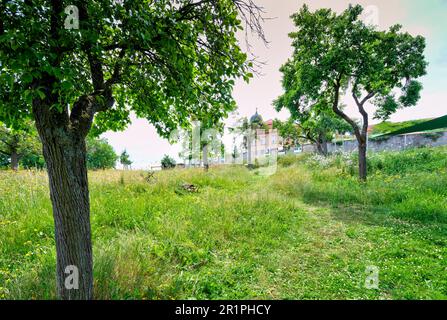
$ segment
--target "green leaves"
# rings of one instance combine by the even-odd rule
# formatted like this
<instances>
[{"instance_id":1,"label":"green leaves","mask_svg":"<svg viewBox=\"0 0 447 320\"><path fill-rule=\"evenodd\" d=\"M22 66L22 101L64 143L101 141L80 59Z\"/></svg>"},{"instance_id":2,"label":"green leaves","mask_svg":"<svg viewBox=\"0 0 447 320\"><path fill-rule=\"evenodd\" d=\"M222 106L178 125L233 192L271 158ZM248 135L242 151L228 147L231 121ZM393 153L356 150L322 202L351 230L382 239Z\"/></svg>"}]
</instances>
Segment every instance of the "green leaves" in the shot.
<instances>
[{"instance_id":1,"label":"green leaves","mask_svg":"<svg viewBox=\"0 0 447 320\"><path fill-rule=\"evenodd\" d=\"M348 94L355 96L362 105L358 107L361 114L364 103L374 97L374 103L377 108L376 117L386 119L399 108L416 105L420 97L421 84L414 80L425 74L427 63L424 57L425 41L423 37L402 33L399 25L392 26L388 31L379 31L364 24L360 19L362 6L351 6L339 15L329 9L320 9L311 13L306 5L292 17L297 29L290 34L294 49L293 57L282 66L284 94L274 102L277 109L287 108L295 118L300 118L301 113L312 110L318 113L327 109L332 109L337 97L352 89ZM398 94L397 89L401 89L400 95L393 97Z\"/></svg>"},{"instance_id":2,"label":"green leaves","mask_svg":"<svg viewBox=\"0 0 447 320\"><path fill-rule=\"evenodd\" d=\"M9 102L0 102L0 112L13 119L22 113L28 114L34 99L48 99L52 106L72 106L80 97L93 94L99 87L111 86L114 98L120 105L97 115L94 126L96 133L109 129L116 130L124 128L127 123L130 110L147 119L157 127L160 134L165 135L179 126L186 126L192 116L200 114L205 108L209 113L224 116L235 108L232 92L235 78L242 77L246 82L253 76L249 71L252 66L238 44L235 33L242 27L237 10L248 10L250 3L240 7L241 1L224 0L192 2L188 0L168 1L127 1L118 6L113 0L63 2L61 13L49 1L35 0L32 7L26 2L9 1L0 15L3 25L0 41L0 95L10 97ZM80 30L68 30L63 27L66 16L63 11L63 5L77 5L80 10ZM256 10L252 11L246 17L250 17Z\"/></svg>"},{"instance_id":3,"label":"green leaves","mask_svg":"<svg viewBox=\"0 0 447 320\"><path fill-rule=\"evenodd\" d=\"M118 157L113 149L113 147L108 143L106 139L96 139L88 136L87 141L87 165L89 169L107 169L114 168Z\"/></svg>"}]
</instances>

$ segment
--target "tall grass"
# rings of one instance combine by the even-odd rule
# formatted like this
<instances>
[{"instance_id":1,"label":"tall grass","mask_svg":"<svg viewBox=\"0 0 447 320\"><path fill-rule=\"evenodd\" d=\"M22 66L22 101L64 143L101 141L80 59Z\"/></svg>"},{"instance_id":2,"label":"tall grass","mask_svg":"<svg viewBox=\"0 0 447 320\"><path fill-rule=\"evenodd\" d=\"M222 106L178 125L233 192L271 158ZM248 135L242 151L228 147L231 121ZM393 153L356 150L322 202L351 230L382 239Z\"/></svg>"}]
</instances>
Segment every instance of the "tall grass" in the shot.
<instances>
[{"instance_id":1,"label":"tall grass","mask_svg":"<svg viewBox=\"0 0 447 320\"><path fill-rule=\"evenodd\" d=\"M442 157L446 149L422 149L398 154L382 154L369 158L382 165L371 165L371 176L367 185L360 184L354 174L355 160L341 154L321 162L307 154L280 159L278 172L270 177L262 177L240 166L214 167L207 173L199 169L162 171L150 178L145 171L98 171L89 173L94 257L95 299L248 299L370 299L447 298L446 201L446 173ZM2 171L0 178L0 298L15 299L55 299L55 256L53 222L45 172L23 172L16 173ZM380 269L380 286L377 291L364 288L365 267L376 264ZM185 183L196 185L198 192L180 191ZM422 158L403 167L403 159Z\"/></svg>"}]
</instances>

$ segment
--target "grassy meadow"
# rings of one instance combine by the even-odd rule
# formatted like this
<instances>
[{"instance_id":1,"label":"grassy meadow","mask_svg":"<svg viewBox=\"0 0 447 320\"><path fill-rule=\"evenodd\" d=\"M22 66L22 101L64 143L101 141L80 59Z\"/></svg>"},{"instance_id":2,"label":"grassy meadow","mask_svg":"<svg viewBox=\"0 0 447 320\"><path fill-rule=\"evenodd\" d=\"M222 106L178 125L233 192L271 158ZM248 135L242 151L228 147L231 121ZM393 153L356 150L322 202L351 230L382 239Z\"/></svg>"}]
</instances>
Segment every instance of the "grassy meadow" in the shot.
<instances>
[{"instance_id":1,"label":"grassy meadow","mask_svg":"<svg viewBox=\"0 0 447 320\"><path fill-rule=\"evenodd\" d=\"M369 159L370 177L367 184L360 184L356 177L356 158L339 154L326 159L311 155L289 156L279 159L278 171L269 178L238 166L213 167L207 173L200 169L175 170L158 172L152 178L144 171L93 171L89 175L94 253L95 299L447 299L447 148L423 148L396 153L371 154ZM55 299L55 250L53 236L53 221L45 172L21 171L17 173L0 171L0 299ZM367 266L376 266L379 271L378 289L366 289L365 284ZM196 193L181 188L184 182L199 187Z\"/></svg>"}]
</instances>

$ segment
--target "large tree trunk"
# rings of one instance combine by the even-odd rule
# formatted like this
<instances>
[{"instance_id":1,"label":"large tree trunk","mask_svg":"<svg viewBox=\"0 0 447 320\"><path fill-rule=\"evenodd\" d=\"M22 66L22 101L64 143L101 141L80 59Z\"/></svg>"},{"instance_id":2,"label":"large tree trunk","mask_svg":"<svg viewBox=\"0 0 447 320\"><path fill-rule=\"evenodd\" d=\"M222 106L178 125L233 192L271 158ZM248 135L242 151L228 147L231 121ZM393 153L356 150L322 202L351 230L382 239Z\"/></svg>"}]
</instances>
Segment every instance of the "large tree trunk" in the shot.
<instances>
[{"instance_id":1,"label":"large tree trunk","mask_svg":"<svg viewBox=\"0 0 447 320\"><path fill-rule=\"evenodd\" d=\"M327 147L327 143L326 139L321 136L315 141L315 144L317 148L317 152L321 155L325 156L325 158L328 154Z\"/></svg>"},{"instance_id":2,"label":"large tree trunk","mask_svg":"<svg viewBox=\"0 0 447 320\"><path fill-rule=\"evenodd\" d=\"M321 143L318 141L315 142L315 143L317 151L318 154L323 155L323 151Z\"/></svg>"},{"instance_id":3,"label":"large tree trunk","mask_svg":"<svg viewBox=\"0 0 447 320\"><path fill-rule=\"evenodd\" d=\"M323 155L326 156L328 155L327 140L324 134L321 139L321 143L322 147Z\"/></svg>"},{"instance_id":4,"label":"large tree trunk","mask_svg":"<svg viewBox=\"0 0 447 320\"><path fill-rule=\"evenodd\" d=\"M60 299L93 299L93 269L90 220L89 195L87 173L85 136L68 129L65 118L42 108L35 108L34 114L38 131L42 142L44 157L46 161L49 179L50 195L52 203L55 228L55 237L57 257L57 292Z\"/></svg>"},{"instance_id":5,"label":"large tree trunk","mask_svg":"<svg viewBox=\"0 0 447 320\"><path fill-rule=\"evenodd\" d=\"M15 171L19 170L18 169L19 163L19 156L16 150L11 153L11 169Z\"/></svg>"}]
</instances>

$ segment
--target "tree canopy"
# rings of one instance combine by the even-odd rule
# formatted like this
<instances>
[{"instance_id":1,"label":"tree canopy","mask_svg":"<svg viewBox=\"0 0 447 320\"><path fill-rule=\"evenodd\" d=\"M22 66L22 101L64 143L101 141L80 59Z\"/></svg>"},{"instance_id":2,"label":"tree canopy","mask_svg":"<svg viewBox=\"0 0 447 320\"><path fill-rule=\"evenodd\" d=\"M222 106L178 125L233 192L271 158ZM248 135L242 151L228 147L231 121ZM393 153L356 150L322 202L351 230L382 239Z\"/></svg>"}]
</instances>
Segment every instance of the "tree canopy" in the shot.
<instances>
[{"instance_id":1,"label":"tree canopy","mask_svg":"<svg viewBox=\"0 0 447 320\"><path fill-rule=\"evenodd\" d=\"M161 159L161 163L162 169L170 169L175 167L176 165L176 161L174 159L167 155L163 155L165 156Z\"/></svg>"},{"instance_id":2,"label":"tree canopy","mask_svg":"<svg viewBox=\"0 0 447 320\"><path fill-rule=\"evenodd\" d=\"M360 18L363 9L360 5L350 6L339 15L330 9L319 9L312 13L305 4L292 18L297 30L289 34L294 49L293 56L282 66L284 94L277 99L276 107L289 109L293 115L312 110L317 113L329 109L350 124L358 141L360 157L359 170L361 179L366 179L366 156L367 130L369 122L369 116L365 107L368 101L376 107L374 118L386 119L400 108L414 106L419 99L422 86L416 79L425 74L427 63L424 58L425 40L422 36L413 36L406 32L401 32L401 25L395 25L382 32L375 27L365 25ZM347 92L351 94L356 104L362 120L360 125L340 108L340 100L342 95Z\"/></svg>"},{"instance_id":3,"label":"tree canopy","mask_svg":"<svg viewBox=\"0 0 447 320\"><path fill-rule=\"evenodd\" d=\"M38 167L40 168L44 166L42 155L40 142L36 130L35 130L31 121L28 121L19 128L9 128L4 124L0 122L0 154L3 156L4 160L2 161L4 165L11 165L12 169L17 170L20 162L26 167Z\"/></svg>"},{"instance_id":4,"label":"tree canopy","mask_svg":"<svg viewBox=\"0 0 447 320\"><path fill-rule=\"evenodd\" d=\"M87 165L89 169L109 169L114 168L118 157L113 148L106 139L96 139L90 136L87 140Z\"/></svg>"},{"instance_id":5,"label":"tree canopy","mask_svg":"<svg viewBox=\"0 0 447 320\"><path fill-rule=\"evenodd\" d=\"M82 129L85 120L81 115L85 112L90 118L95 116L94 130L96 134L108 129L117 130L123 128L129 121L130 109L155 125L159 133L166 136L171 130L188 123L189 117L201 111L220 116L235 108L231 93L235 78L241 76L247 79L251 76L249 71L251 64L240 48L235 35L243 27L238 12L250 15L250 2L235 0L207 0L194 2L189 0L125 1L121 4L117 1L35 1L3 1L0 9L0 50L2 95L9 98L0 102L0 119L12 124L15 120L31 115L31 105L34 99L44 100L51 96L51 108L65 115L67 125L72 128ZM67 16L63 10L70 5L75 5L79 10L79 29L68 29L63 26ZM86 99L90 100L91 108L79 102Z\"/></svg>"}]
</instances>

